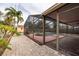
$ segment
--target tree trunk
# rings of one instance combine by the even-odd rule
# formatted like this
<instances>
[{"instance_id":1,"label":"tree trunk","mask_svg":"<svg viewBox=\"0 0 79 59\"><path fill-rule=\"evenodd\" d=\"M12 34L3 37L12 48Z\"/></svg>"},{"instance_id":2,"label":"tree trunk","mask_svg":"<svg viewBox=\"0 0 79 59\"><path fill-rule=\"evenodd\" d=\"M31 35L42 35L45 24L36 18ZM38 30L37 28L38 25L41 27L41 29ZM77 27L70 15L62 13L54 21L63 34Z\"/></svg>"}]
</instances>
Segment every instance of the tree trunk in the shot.
<instances>
[{"instance_id":1,"label":"tree trunk","mask_svg":"<svg viewBox=\"0 0 79 59\"><path fill-rule=\"evenodd\" d=\"M13 32L8 39L8 43L9 43L14 34Z\"/></svg>"}]
</instances>

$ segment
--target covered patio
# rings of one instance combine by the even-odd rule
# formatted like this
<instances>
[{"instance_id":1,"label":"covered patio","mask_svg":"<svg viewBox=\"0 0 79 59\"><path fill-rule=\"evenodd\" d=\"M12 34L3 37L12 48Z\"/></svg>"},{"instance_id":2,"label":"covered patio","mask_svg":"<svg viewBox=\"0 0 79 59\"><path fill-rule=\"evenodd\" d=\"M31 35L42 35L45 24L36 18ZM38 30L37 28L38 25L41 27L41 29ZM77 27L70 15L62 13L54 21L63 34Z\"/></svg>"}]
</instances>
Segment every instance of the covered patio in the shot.
<instances>
[{"instance_id":1,"label":"covered patio","mask_svg":"<svg viewBox=\"0 0 79 59\"><path fill-rule=\"evenodd\" d=\"M46 44L46 45L59 51L61 51L66 54L75 55L79 55L79 36L78 38L79 34L79 4L77 3L68 3L64 4L66 3L62 4L64 3L58 3L60 4L55 4L55 5L51 7L43 13L42 14L42 15L50 17L57 21L56 31L57 35L57 39ZM59 40L59 35L62 33L64 37ZM60 23L61 22L63 23Z\"/></svg>"},{"instance_id":2,"label":"covered patio","mask_svg":"<svg viewBox=\"0 0 79 59\"><path fill-rule=\"evenodd\" d=\"M56 20L53 19L53 18L46 16L45 17L45 23L44 25L43 16L39 14L36 15L32 15L28 16L28 17L24 25L24 34L32 39L36 42L40 44L44 44L48 42L53 41L55 40L57 36L56 33ZM63 38L64 37L61 33L59 36L59 38ZM45 37L44 38L44 36L45 36Z\"/></svg>"},{"instance_id":3,"label":"covered patio","mask_svg":"<svg viewBox=\"0 0 79 59\"><path fill-rule=\"evenodd\" d=\"M44 44L48 46L49 46L49 47L61 52L62 53L64 53L66 55L79 55L79 45L78 47L79 41L79 36L78 38L79 34L79 12L78 14L79 10L79 4L77 3L58 3L54 5L42 13L42 15L31 15L29 16L27 22L26 20L25 24L24 28L25 26L24 34L28 36L36 42L39 43ZM29 21L31 23L30 27L26 27L29 25ZM31 30L28 32L26 31Z\"/></svg>"}]
</instances>

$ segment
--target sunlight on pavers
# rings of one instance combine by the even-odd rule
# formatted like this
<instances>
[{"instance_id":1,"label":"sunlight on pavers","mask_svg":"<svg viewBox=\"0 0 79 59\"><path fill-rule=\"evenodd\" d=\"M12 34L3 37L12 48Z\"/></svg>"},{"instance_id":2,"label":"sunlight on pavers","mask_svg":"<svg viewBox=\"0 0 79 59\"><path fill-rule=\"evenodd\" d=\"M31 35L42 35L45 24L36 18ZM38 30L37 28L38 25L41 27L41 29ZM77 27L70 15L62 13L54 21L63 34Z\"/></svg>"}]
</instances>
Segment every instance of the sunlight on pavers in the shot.
<instances>
[{"instance_id":1,"label":"sunlight on pavers","mask_svg":"<svg viewBox=\"0 0 79 59\"><path fill-rule=\"evenodd\" d=\"M7 48L3 54L3 56L48 56L46 55L51 56L56 56L60 55L56 53L58 52L54 50L45 45L41 45L43 46L39 45L30 39L23 35L22 35L18 37L13 37L10 43L12 46L12 50L8 50Z\"/></svg>"}]
</instances>

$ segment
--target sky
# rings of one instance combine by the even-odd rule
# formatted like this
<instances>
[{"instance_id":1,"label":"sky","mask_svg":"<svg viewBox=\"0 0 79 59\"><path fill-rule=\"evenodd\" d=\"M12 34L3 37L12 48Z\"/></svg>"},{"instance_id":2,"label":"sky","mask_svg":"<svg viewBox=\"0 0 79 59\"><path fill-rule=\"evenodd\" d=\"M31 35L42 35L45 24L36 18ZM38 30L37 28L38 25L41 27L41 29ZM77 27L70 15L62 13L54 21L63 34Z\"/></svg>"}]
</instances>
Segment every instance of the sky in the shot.
<instances>
[{"instance_id":1,"label":"sky","mask_svg":"<svg viewBox=\"0 0 79 59\"><path fill-rule=\"evenodd\" d=\"M24 24L26 20L29 15L41 14L42 13L50 7L56 3L0 3L0 11L4 12L5 14L5 8L12 7L16 8L18 10L22 11L24 20L25 21L19 24L23 25Z\"/></svg>"}]
</instances>

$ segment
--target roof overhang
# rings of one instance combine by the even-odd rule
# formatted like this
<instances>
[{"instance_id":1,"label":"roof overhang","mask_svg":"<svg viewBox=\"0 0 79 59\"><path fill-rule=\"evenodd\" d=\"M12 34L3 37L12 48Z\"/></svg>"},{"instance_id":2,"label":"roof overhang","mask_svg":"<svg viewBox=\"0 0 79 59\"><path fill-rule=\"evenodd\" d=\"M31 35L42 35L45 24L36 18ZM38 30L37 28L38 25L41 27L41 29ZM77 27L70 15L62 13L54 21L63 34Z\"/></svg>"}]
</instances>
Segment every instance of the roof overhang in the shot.
<instances>
[{"instance_id":1,"label":"roof overhang","mask_svg":"<svg viewBox=\"0 0 79 59\"><path fill-rule=\"evenodd\" d=\"M60 21L63 23L68 24L74 26L79 26L79 3L57 3L42 13L42 15L51 17L52 18L56 20L57 19L56 15L57 17L57 12L59 12L59 17L60 15L59 20L60 18L59 22Z\"/></svg>"},{"instance_id":2,"label":"roof overhang","mask_svg":"<svg viewBox=\"0 0 79 59\"><path fill-rule=\"evenodd\" d=\"M60 8L66 4L68 3L57 3L55 4L42 13L42 15L46 15Z\"/></svg>"}]
</instances>

